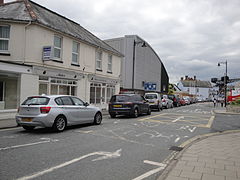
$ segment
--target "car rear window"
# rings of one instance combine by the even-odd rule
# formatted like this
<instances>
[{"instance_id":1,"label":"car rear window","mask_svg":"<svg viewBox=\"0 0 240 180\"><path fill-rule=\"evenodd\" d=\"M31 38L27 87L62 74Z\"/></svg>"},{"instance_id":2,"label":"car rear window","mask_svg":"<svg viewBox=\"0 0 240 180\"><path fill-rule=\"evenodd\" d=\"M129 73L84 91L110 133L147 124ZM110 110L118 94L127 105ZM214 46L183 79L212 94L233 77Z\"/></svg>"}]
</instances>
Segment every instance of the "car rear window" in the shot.
<instances>
[{"instance_id":1,"label":"car rear window","mask_svg":"<svg viewBox=\"0 0 240 180\"><path fill-rule=\"evenodd\" d=\"M112 96L111 100L109 101L112 102L129 102L131 100L129 96L125 96L121 95L122 96Z\"/></svg>"},{"instance_id":2,"label":"car rear window","mask_svg":"<svg viewBox=\"0 0 240 180\"><path fill-rule=\"evenodd\" d=\"M149 99L157 99L157 95L155 94L148 94L144 96L146 97L144 98Z\"/></svg>"},{"instance_id":3,"label":"car rear window","mask_svg":"<svg viewBox=\"0 0 240 180\"><path fill-rule=\"evenodd\" d=\"M47 105L50 99L51 98L43 97L30 97L26 99L22 104L23 105Z\"/></svg>"}]
</instances>

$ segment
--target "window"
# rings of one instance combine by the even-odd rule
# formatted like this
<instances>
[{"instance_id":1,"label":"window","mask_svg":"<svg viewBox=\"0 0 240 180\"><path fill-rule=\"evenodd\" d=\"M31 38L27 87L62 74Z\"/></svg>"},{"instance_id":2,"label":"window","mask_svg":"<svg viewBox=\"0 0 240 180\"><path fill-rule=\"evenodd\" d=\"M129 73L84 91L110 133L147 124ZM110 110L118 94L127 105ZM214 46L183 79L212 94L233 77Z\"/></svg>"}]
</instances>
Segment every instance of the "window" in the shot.
<instances>
[{"instance_id":1,"label":"window","mask_svg":"<svg viewBox=\"0 0 240 180\"><path fill-rule=\"evenodd\" d=\"M62 42L62 38L58 36L54 36L54 58L61 60L61 54Z\"/></svg>"},{"instance_id":2,"label":"window","mask_svg":"<svg viewBox=\"0 0 240 180\"><path fill-rule=\"evenodd\" d=\"M75 97L72 97L72 99L74 103L74 105L79 106L83 106L84 105L83 101Z\"/></svg>"},{"instance_id":3,"label":"window","mask_svg":"<svg viewBox=\"0 0 240 180\"><path fill-rule=\"evenodd\" d=\"M0 101L4 101L4 82L2 81L0 81Z\"/></svg>"},{"instance_id":4,"label":"window","mask_svg":"<svg viewBox=\"0 0 240 180\"><path fill-rule=\"evenodd\" d=\"M73 41L72 50L72 63L74 64L78 64L79 54L79 43Z\"/></svg>"},{"instance_id":5,"label":"window","mask_svg":"<svg viewBox=\"0 0 240 180\"><path fill-rule=\"evenodd\" d=\"M10 26L0 26L0 51L5 52L3 51L7 51L9 50L9 46L10 30Z\"/></svg>"},{"instance_id":6,"label":"window","mask_svg":"<svg viewBox=\"0 0 240 180\"><path fill-rule=\"evenodd\" d=\"M73 105L73 103L70 97L61 97L61 99L63 103L63 105Z\"/></svg>"},{"instance_id":7,"label":"window","mask_svg":"<svg viewBox=\"0 0 240 180\"><path fill-rule=\"evenodd\" d=\"M50 99L46 97L29 97L30 98L26 98L28 99L26 100L21 104L24 105L47 105Z\"/></svg>"},{"instance_id":8,"label":"window","mask_svg":"<svg viewBox=\"0 0 240 180\"><path fill-rule=\"evenodd\" d=\"M102 52L97 52L96 59L96 69L98 70L102 70Z\"/></svg>"},{"instance_id":9,"label":"window","mask_svg":"<svg viewBox=\"0 0 240 180\"><path fill-rule=\"evenodd\" d=\"M108 55L108 67L107 72L112 72L112 55Z\"/></svg>"}]
</instances>

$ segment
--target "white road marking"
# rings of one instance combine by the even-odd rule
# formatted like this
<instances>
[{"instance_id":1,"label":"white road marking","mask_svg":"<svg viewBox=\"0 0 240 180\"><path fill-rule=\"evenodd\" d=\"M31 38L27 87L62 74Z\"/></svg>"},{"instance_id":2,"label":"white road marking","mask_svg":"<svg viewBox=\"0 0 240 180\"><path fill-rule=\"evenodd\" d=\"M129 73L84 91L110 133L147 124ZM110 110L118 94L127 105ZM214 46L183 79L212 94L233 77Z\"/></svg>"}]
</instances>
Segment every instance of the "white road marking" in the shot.
<instances>
[{"instance_id":1,"label":"white road marking","mask_svg":"<svg viewBox=\"0 0 240 180\"><path fill-rule=\"evenodd\" d=\"M32 175L22 177L17 179L18 180L26 180L36 178L45 174L69 165L77 162L81 160L91 156L98 155L102 156L102 157L95 159L95 161L105 159L113 158L117 158L121 156L120 151L121 153L121 149L118 150L114 152L105 152L103 151L90 153L80 157L74 159L58 165L47 169L36 173Z\"/></svg>"},{"instance_id":2,"label":"white road marking","mask_svg":"<svg viewBox=\"0 0 240 180\"><path fill-rule=\"evenodd\" d=\"M15 127L17 128L12 128L4 129L0 129L0 132L14 130L19 129L23 129L20 127Z\"/></svg>"},{"instance_id":3,"label":"white road marking","mask_svg":"<svg viewBox=\"0 0 240 180\"><path fill-rule=\"evenodd\" d=\"M1 148L0 147L0 151L5 150L18 148L23 147L31 146L45 143L53 142L57 142L59 140L55 139L46 138L42 138L40 139L45 141L42 141L31 143L19 145L12 146Z\"/></svg>"},{"instance_id":4,"label":"white road marking","mask_svg":"<svg viewBox=\"0 0 240 180\"><path fill-rule=\"evenodd\" d=\"M191 132L194 132L196 128L196 127L191 128L193 129L189 128L187 129Z\"/></svg>"},{"instance_id":5,"label":"white road marking","mask_svg":"<svg viewBox=\"0 0 240 180\"><path fill-rule=\"evenodd\" d=\"M175 143L177 143L180 139L180 137L178 137L175 139Z\"/></svg>"},{"instance_id":6,"label":"white road marking","mask_svg":"<svg viewBox=\"0 0 240 180\"><path fill-rule=\"evenodd\" d=\"M166 167L166 164L156 162L145 160L142 162L149 164L159 166L158 168L154 169L143 174L142 175L135 178L132 180L141 180L146 178L162 170Z\"/></svg>"},{"instance_id":7,"label":"white road marking","mask_svg":"<svg viewBox=\"0 0 240 180\"><path fill-rule=\"evenodd\" d=\"M171 122L176 122L182 119L184 119L184 116L181 116L176 119Z\"/></svg>"}]
</instances>

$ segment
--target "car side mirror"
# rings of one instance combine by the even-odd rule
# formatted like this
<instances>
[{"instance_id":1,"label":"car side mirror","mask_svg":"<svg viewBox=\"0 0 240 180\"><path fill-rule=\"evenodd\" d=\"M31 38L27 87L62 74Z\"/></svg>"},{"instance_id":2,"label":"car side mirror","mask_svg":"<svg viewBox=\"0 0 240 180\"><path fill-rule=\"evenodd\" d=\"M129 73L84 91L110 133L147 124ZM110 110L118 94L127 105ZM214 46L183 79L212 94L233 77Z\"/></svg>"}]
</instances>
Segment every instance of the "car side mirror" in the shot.
<instances>
[{"instance_id":1,"label":"car side mirror","mask_svg":"<svg viewBox=\"0 0 240 180\"><path fill-rule=\"evenodd\" d=\"M90 103L86 102L85 101L84 106L89 106L89 104Z\"/></svg>"}]
</instances>

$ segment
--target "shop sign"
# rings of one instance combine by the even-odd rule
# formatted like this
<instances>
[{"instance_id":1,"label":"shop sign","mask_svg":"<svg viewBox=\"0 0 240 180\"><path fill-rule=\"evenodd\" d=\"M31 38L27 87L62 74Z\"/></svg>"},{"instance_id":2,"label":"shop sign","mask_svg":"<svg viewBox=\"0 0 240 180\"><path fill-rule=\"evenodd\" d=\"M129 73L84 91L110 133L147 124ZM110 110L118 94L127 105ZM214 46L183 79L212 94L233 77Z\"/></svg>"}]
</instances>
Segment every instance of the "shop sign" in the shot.
<instances>
[{"instance_id":1,"label":"shop sign","mask_svg":"<svg viewBox=\"0 0 240 180\"><path fill-rule=\"evenodd\" d=\"M156 89L156 85L157 87L156 83L149 82L145 82L144 85L144 89L150 91L155 91Z\"/></svg>"},{"instance_id":2,"label":"shop sign","mask_svg":"<svg viewBox=\"0 0 240 180\"><path fill-rule=\"evenodd\" d=\"M44 46L43 49L43 58L42 56L43 61L48 61L52 59L53 49L53 47L51 46Z\"/></svg>"}]
</instances>

